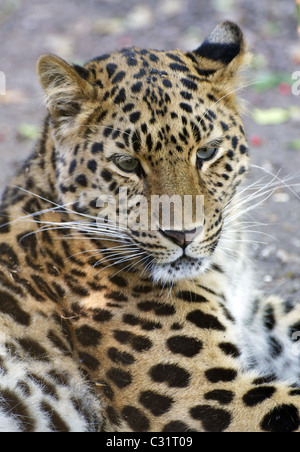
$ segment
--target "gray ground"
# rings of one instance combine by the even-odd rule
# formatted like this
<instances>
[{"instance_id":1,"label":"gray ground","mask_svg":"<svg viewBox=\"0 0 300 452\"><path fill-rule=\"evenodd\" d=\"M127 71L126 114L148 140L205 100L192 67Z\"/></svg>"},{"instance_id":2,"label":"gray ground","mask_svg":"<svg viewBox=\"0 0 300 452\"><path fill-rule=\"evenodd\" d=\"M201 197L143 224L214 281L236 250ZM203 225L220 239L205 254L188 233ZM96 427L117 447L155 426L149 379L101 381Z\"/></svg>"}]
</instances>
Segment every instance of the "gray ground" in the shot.
<instances>
[{"instance_id":1,"label":"gray ground","mask_svg":"<svg viewBox=\"0 0 300 452\"><path fill-rule=\"evenodd\" d=\"M241 25L256 56L254 66L250 74L250 81L258 80L266 73L269 81L270 74L282 73L283 80L288 80L295 71L300 69L300 41L297 37L296 10L293 0L151 0L145 1L129 0L0 0L0 39L1 45L0 70L6 74L7 96L0 96L0 159L1 171L0 190L8 183L11 176L34 147L33 139L44 115L42 95L35 72L36 60L41 53L55 53L68 60L79 63L101 54L129 45L166 49L177 48L189 50L196 48L219 21L226 19L234 20ZM272 173L280 173L280 177L294 176L289 183L300 184L300 151L291 148L290 142L300 138L299 127L300 96L292 95L285 85L275 86L260 94L254 85L245 89L243 95L248 101L248 113L244 119L252 147L252 163ZM268 225L254 228L272 236L254 234L253 239L262 243L252 243L258 268L262 269L258 276L266 289L287 297L300 298L300 233L299 186L289 190L280 189L261 207L251 213L251 218ZM252 118L251 112L256 108L267 109L279 106L287 110L292 106L298 107L293 117L282 123L271 125L259 125ZM250 181L257 180L267 173L262 170L254 169ZM273 179L269 174L264 182Z\"/></svg>"}]
</instances>

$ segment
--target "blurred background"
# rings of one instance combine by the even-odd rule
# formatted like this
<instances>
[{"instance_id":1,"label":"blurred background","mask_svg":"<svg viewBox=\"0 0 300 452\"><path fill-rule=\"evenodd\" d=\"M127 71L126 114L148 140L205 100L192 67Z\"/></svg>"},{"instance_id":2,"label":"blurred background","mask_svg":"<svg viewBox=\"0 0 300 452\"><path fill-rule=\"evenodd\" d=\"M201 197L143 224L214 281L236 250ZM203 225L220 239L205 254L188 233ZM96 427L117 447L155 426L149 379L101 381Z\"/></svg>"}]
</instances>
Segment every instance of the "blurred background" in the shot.
<instances>
[{"instance_id":1,"label":"blurred background","mask_svg":"<svg viewBox=\"0 0 300 452\"><path fill-rule=\"evenodd\" d=\"M251 169L250 183L267 176L262 182L267 184L272 178L271 174L277 174L291 185L300 183L300 97L292 94L292 75L300 69L300 40L297 34L297 15L294 0L125 0L0 0L0 40L1 44L0 69L6 75L6 96L0 95L0 191L8 183L12 175L33 149L45 112L42 100L42 93L35 71L36 61L41 53L54 53L67 60L80 64L96 56L127 46L150 47L158 49L171 49L192 50L197 48L218 22L227 19L237 22L243 29L250 47L255 56L248 75L250 86L246 87L242 95L247 101L248 111L244 118L250 144L253 165L261 167ZM260 261L260 280L267 291L275 291L287 298L300 299L300 185L278 190L260 207L251 212L250 218L266 225L250 228L268 235L254 233L252 246L255 259Z\"/></svg>"}]
</instances>

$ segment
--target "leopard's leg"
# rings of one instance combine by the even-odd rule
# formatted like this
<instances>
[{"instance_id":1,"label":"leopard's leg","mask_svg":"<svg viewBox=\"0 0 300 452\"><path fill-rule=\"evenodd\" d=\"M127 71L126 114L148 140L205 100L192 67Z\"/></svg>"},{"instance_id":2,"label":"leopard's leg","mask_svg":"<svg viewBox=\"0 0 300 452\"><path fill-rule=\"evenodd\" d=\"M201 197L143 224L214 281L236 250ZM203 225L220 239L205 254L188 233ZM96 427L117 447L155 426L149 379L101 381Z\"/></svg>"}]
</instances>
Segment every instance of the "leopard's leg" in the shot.
<instances>
[{"instance_id":1,"label":"leopard's leg","mask_svg":"<svg viewBox=\"0 0 300 452\"><path fill-rule=\"evenodd\" d=\"M95 412L96 404L96 397L90 392L86 383L78 371L77 376L71 371L72 363L67 370L66 362L62 363L58 360L54 363L39 363L34 360L18 359L8 350L6 356L1 355L0 378L0 432L95 432L100 430L100 413Z\"/></svg>"},{"instance_id":2,"label":"leopard's leg","mask_svg":"<svg viewBox=\"0 0 300 452\"><path fill-rule=\"evenodd\" d=\"M275 296L258 296L254 301L246 316L244 317L239 326L239 339L242 346L243 353L241 358L244 366L248 369L256 369L263 374L271 374L282 380L286 380L300 384L300 304L289 300L287 301Z\"/></svg>"},{"instance_id":3,"label":"leopard's leg","mask_svg":"<svg viewBox=\"0 0 300 452\"><path fill-rule=\"evenodd\" d=\"M93 432L101 430L101 404L80 371L73 350L70 334L66 329L66 325L56 306L44 303L39 305L28 296L9 293L6 288L0 288L0 428L0 432Z\"/></svg>"}]
</instances>

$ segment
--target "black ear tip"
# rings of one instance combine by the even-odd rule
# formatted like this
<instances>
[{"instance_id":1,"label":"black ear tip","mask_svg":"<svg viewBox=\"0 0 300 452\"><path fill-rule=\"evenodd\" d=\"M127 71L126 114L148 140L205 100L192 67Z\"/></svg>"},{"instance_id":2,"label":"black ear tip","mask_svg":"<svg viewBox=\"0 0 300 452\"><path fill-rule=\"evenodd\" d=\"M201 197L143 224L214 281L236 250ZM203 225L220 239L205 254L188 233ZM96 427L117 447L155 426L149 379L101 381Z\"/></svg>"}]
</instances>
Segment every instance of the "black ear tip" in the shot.
<instances>
[{"instance_id":1,"label":"black ear tip","mask_svg":"<svg viewBox=\"0 0 300 452\"><path fill-rule=\"evenodd\" d=\"M243 32L237 24L229 21L224 21L215 28L210 35L196 51L195 53L199 56L215 61L219 61L225 64L229 64L232 60L244 50L244 39Z\"/></svg>"}]
</instances>

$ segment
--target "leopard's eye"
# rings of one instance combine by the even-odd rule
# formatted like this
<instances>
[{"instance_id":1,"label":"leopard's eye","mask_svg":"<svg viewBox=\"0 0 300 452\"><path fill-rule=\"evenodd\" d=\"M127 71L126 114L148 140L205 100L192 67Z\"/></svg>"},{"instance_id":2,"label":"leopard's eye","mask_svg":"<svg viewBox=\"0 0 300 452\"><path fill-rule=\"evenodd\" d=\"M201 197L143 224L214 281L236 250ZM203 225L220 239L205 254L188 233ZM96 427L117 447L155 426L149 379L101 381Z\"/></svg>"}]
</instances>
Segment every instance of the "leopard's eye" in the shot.
<instances>
[{"instance_id":1,"label":"leopard's eye","mask_svg":"<svg viewBox=\"0 0 300 452\"><path fill-rule=\"evenodd\" d=\"M200 148L197 152L197 159L202 162L211 160L217 153L219 149L218 147L202 147L204 148Z\"/></svg>"},{"instance_id":2,"label":"leopard's eye","mask_svg":"<svg viewBox=\"0 0 300 452\"><path fill-rule=\"evenodd\" d=\"M125 172L131 173L136 172L140 165L139 161L136 159L132 157L128 156L118 156L113 159L113 160L116 166L120 169Z\"/></svg>"}]
</instances>

